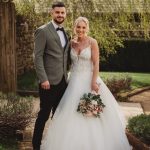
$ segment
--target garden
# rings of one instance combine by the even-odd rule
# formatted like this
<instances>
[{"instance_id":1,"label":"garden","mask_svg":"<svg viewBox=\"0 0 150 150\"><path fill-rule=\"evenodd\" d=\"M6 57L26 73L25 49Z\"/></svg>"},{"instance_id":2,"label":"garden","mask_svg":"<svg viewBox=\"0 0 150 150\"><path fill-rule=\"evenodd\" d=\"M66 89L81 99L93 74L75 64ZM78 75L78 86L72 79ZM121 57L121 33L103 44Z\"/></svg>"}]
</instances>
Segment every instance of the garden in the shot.
<instances>
[{"instance_id":1,"label":"garden","mask_svg":"<svg viewBox=\"0 0 150 150\"><path fill-rule=\"evenodd\" d=\"M117 0L110 0L106 2L102 0L76 0L64 1L67 5L68 15L65 25L68 33L73 37L72 28L74 20L79 16L86 16L90 22L90 35L96 39L97 39L100 49L100 62L99 75L106 84L118 102L132 102L128 99L131 93L138 94L143 91L150 91L150 20L150 12L149 10L150 4L149 0L142 0L138 2L134 1L128 1L121 2ZM3 84L0 84L1 88L0 95L0 150L18 150L18 141L23 139L23 135L18 136L17 132L26 130L25 129L29 126L36 114L34 114L32 110L34 106L34 99L38 97L38 81L33 62L34 38L33 34L36 28L43 24L51 20L49 12L52 0L46 0L42 1L36 0L23 0L3 1L0 1L0 9L5 7L9 3L14 3L16 12L16 61L16 93L10 92L3 92ZM133 117L128 120L127 131L127 135L129 138L131 143L138 145L133 139L135 138L144 144L144 149L135 146L136 150L146 150L150 149L150 114L144 114L146 113ZM0 69L0 78L6 75Z\"/></svg>"}]
</instances>

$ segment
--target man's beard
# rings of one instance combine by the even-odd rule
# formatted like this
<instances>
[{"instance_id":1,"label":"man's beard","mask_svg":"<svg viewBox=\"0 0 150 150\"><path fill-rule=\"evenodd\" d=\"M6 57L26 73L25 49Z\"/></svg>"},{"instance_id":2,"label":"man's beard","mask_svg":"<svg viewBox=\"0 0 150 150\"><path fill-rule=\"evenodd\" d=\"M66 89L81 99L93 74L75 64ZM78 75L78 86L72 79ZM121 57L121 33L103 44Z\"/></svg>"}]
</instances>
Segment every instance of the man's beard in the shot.
<instances>
[{"instance_id":1,"label":"man's beard","mask_svg":"<svg viewBox=\"0 0 150 150\"><path fill-rule=\"evenodd\" d=\"M56 19L53 20L58 24L62 24L64 21L64 17L62 21L59 21Z\"/></svg>"}]
</instances>

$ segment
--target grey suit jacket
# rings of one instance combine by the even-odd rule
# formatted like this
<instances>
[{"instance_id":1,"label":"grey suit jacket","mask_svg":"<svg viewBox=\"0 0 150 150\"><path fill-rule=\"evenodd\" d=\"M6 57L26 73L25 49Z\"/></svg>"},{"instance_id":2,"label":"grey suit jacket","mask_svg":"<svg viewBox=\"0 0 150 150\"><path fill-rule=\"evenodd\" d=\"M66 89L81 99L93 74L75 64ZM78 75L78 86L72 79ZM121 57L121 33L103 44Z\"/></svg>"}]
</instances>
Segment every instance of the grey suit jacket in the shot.
<instances>
[{"instance_id":1,"label":"grey suit jacket","mask_svg":"<svg viewBox=\"0 0 150 150\"><path fill-rule=\"evenodd\" d=\"M49 84L55 85L59 83L64 75L67 80L67 64L70 47L70 43L68 35L67 36L67 43L64 49L61 44L60 39L52 23L50 21L49 23L38 28L35 33L35 40L34 59L35 67L37 74L38 77L41 83L47 80L51 83Z\"/></svg>"}]
</instances>

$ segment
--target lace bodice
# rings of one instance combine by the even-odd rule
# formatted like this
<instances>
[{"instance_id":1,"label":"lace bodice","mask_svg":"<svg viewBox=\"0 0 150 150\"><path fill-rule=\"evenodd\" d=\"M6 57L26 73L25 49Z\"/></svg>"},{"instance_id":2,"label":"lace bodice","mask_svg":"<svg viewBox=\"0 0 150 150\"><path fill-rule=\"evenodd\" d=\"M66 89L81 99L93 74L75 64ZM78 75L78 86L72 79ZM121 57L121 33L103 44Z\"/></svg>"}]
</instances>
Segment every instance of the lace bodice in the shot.
<instances>
[{"instance_id":1,"label":"lace bodice","mask_svg":"<svg viewBox=\"0 0 150 150\"><path fill-rule=\"evenodd\" d=\"M89 46L85 48L80 52L79 56L73 47L71 50L71 54L72 64L71 71L74 72L74 71L77 72L83 72L92 71L93 67L91 59L91 46Z\"/></svg>"}]
</instances>

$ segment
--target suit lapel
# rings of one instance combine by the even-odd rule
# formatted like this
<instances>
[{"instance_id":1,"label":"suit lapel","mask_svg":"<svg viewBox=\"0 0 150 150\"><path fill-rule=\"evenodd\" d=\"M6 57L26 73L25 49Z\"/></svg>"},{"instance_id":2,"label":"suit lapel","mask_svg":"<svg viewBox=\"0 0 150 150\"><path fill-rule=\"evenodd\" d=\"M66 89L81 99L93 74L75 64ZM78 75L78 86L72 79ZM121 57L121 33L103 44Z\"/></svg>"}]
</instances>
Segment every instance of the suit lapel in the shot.
<instances>
[{"instance_id":1,"label":"suit lapel","mask_svg":"<svg viewBox=\"0 0 150 150\"><path fill-rule=\"evenodd\" d=\"M61 44L61 42L56 30L55 29L52 23L50 23L52 22L48 23L48 28L51 33L54 37L56 41L60 47L62 50L63 48Z\"/></svg>"},{"instance_id":2,"label":"suit lapel","mask_svg":"<svg viewBox=\"0 0 150 150\"><path fill-rule=\"evenodd\" d=\"M68 34L67 36L66 32L65 30L66 38L66 44L64 48L62 47L60 39L58 34L57 33L57 32L54 27L52 23L50 21L48 24L48 28L51 33L54 37L56 41L60 47L61 49L66 50L68 48L69 44L69 39L70 41Z\"/></svg>"},{"instance_id":3,"label":"suit lapel","mask_svg":"<svg viewBox=\"0 0 150 150\"><path fill-rule=\"evenodd\" d=\"M68 49L70 41L70 38L65 29L66 42L66 46L65 44L64 50Z\"/></svg>"}]
</instances>

